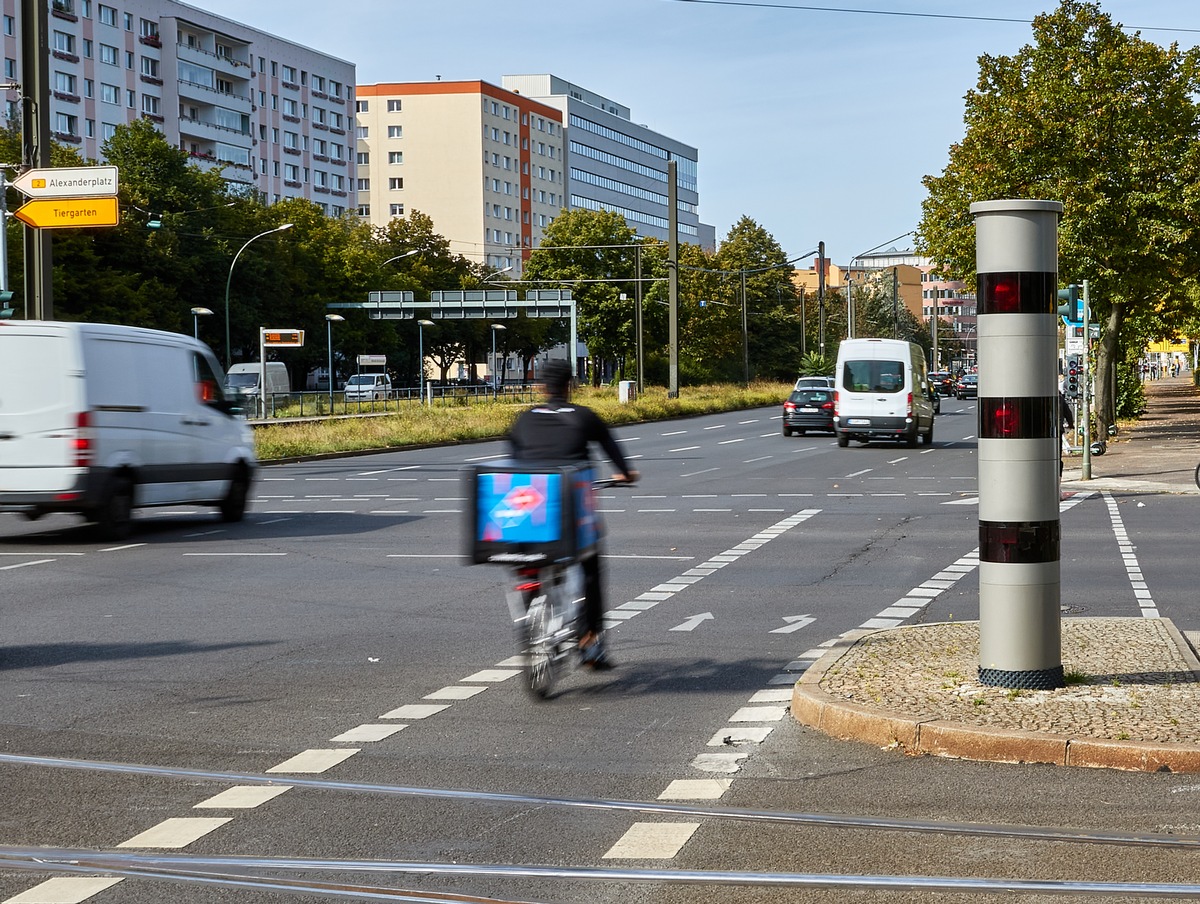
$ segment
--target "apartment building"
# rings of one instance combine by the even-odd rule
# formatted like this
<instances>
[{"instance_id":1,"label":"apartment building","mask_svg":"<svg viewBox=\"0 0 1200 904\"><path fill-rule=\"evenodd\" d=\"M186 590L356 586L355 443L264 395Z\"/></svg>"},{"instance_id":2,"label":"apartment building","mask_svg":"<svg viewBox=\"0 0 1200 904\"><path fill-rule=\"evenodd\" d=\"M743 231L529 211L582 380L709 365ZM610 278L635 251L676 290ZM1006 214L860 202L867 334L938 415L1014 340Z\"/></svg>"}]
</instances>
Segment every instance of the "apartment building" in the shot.
<instances>
[{"instance_id":1,"label":"apartment building","mask_svg":"<svg viewBox=\"0 0 1200 904\"><path fill-rule=\"evenodd\" d=\"M101 147L119 125L141 118L153 121L169 142L186 151L199 166L220 167L225 180L258 193L268 202L297 197L311 199L333 216L353 209L351 192L356 171L352 143L355 65L174 0L48 0L51 85L50 118L54 139L77 148L86 159L102 159ZM4 80L17 83L21 78L19 0L2 0ZM4 115L10 124L20 122L19 91L10 89L5 96Z\"/></svg>"},{"instance_id":2,"label":"apartment building","mask_svg":"<svg viewBox=\"0 0 1200 904\"><path fill-rule=\"evenodd\" d=\"M631 108L552 74L504 75L502 87L561 110L567 136L568 208L573 209L605 210L621 213L629 225L641 235L667 240L669 233L667 163L673 159L676 163L678 192L677 197L679 241L715 248L715 228L699 221L698 149L631 121Z\"/></svg>"},{"instance_id":3,"label":"apartment building","mask_svg":"<svg viewBox=\"0 0 1200 904\"><path fill-rule=\"evenodd\" d=\"M356 121L357 207L360 217L379 227L416 209L432 218L435 231L449 241L451 251L493 269L520 272L522 259L539 244L544 229L566 204L564 134L559 110L483 81L439 81L361 85L357 89Z\"/></svg>"}]
</instances>

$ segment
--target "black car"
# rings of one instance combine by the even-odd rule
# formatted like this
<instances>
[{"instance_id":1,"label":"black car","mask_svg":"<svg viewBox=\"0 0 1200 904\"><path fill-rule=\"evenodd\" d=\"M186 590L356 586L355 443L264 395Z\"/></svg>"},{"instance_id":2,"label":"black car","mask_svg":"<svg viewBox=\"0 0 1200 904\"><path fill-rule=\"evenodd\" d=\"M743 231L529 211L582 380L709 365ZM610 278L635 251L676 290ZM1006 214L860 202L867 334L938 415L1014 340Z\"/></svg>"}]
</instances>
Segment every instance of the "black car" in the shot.
<instances>
[{"instance_id":1,"label":"black car","mask_svg":"<svg viewBox=\"0 0 1200 904\"><path fill-rule=\"evenodd\" d=\"M793 391L783 405L783 421L782 432L784 436L791 436L793 432L804 435L809 429L834 433L833 420L833 390L826 388L806 388Z\"/></svg>"},{"instance_id":2,"label":"black car","mask_svg":"<svg viewBox=\"0 0 1200 904\"><path fill-rule=\"evenodd\" d=\"M947 396L954 395L957 380L951 372L930 372L929 377L930 383L939 395Z\"/></svg>"},{"instance_id":3,"label":"black car","mask_svg":"<svg viewBox=\"0 0 1200 904\"><path fill-rule=\"evenodd\" d=\"M969 373L962 376L958 381L955 388L955 395L957 399L972 398L978 398L978 374Z\"/></svg>"}]
</instances>

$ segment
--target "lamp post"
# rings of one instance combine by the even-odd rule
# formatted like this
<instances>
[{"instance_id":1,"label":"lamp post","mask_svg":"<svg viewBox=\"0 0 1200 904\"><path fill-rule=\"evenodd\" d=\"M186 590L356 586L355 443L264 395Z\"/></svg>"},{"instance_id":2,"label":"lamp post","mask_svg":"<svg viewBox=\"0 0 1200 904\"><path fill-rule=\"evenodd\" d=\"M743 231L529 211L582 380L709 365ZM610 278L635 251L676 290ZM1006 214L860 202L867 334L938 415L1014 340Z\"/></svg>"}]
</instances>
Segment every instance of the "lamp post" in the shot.
<instances>
[{"instance_id":1,"label":"lamp post","mask_svg":"<svg viewBox=\"0 0 1200 904\"><path fill-rule=\"evenodd\" d=\"M506 330L506 326L494 323L490 325L492 333L492 360L491 364L493 396L494 400L498 395L498 380L496 370L496 334L500 331Z\"/></svg>"},{"instance_id":2,"label":"lamp post","mask_svg":"<svg viewBox=\"0 0 1200 904\"><path fill-rule=\"evenodd\" d=\"M324 315L327 322L328 379L329 407L330 415L332 415L334 402L334 378L332 348L332 323L336 321L340 322L345 320L344 316L335 313Z\"/></svg>"},{"instance_id":3,"label":"lamp post","mask_svg":"<svg viewBox=\"0 0 1200 904\"><path fill-rule=\"evenodd\" d=\"M433 321L426 319L420 319L417 321L419 330L419 358L418 362L419 370L419 396L422 404L425 405L425 370L423 350L423 327L435 325Z\"/></svg>"},{"instance_id":4,"label":"lamp post","mask_svg":"<svg viewBox=\"0 0 1200 904\"><path fill-rule=\"evenodd\" d=\"M294 224L286 223L252 237L244 243L235 255L230 265L225 294L225 343L226 371L231 365L230 313L229 308L230 288L234 267L240 255L250 244L258 239L270 234L290 229Z\"/></svg>"},{"instance_id":5,"label":"lamp post","mask_svg":"<svg viewBox=\"0 0 1200 904\"><path fill-rule=\"evenodd\" d=\"M198 339L198 320L200 316L209 316L213 314L212 310L206 307L192 307L191 310L194 320L194 338Z\"/></svg>"},{"instance_id":6,"label":"lamp post","mask_svg":"<svg viewBox=\"0 0 1200 904\"><path fill-rule=\"evenodd\" d=\"M411 250L389 258L382 262L379 266L380 269L389 263L412 256L419 253L421 249L411 249Z\"/></svg>"}]
</instances>

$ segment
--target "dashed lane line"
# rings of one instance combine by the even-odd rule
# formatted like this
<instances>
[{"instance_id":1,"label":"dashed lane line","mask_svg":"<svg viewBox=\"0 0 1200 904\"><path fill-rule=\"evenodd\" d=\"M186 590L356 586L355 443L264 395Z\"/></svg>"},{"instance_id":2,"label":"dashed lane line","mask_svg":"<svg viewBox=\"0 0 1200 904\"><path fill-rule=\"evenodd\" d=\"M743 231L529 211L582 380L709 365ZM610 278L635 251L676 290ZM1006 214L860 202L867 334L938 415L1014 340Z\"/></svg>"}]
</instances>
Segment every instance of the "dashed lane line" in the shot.
<instances>
[{"instance_id":1,"label":"dashed lane line","mask_svg":"<svg viewBox=\"0 0 1200 904\"><path fill-rule=\"evenodd\" d=\"M1110 518L1112 528L1128 578L1142 616L1148 618L1159 618L1159 611L1146 582L1136 555L1136 548L1130 540L1115 498L1107 491L1102 493Z\"/></svg>"}]
</instances>

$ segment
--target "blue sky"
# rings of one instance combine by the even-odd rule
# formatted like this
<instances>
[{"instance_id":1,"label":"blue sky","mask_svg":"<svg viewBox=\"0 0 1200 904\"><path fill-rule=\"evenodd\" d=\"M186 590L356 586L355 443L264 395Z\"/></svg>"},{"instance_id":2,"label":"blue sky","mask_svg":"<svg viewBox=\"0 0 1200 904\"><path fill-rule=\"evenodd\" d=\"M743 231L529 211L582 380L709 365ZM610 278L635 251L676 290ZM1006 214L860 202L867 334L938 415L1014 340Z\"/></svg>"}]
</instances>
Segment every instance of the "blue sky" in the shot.
<instances>
[{"instance_id":1,"label":"blue sky","mask_svg":"<svg viewBox=\"0 0 1200 904\"><path fill-rule=\"evenodd\" d=\"M190 0L194 5L355 63L359 82L479 79L498 85L505 74L551 72L630 107L633 121L699 148L700 218L716 227L718 242L741 216L749 216L773 234L790 257L803 254L825 240L827 255L839 263L917 227L925 175L942 171L950 145L962 136L963 95L975 84L979 54L1012 54L1031 40L1030 19L1057 2L952 0L769 0L762 6L647 0L357 0L344 6L321 0ZM1101 7L1120 23L1145 29L1174 28L1188 31L1142 31L1149 41L1200 44L1200 5L1193 0L1106 0ZM974 21L926 16L997 16L1022 22ZM816 6L907 13L887 15L799 8Z\"/></svg>"}]
</instances>

